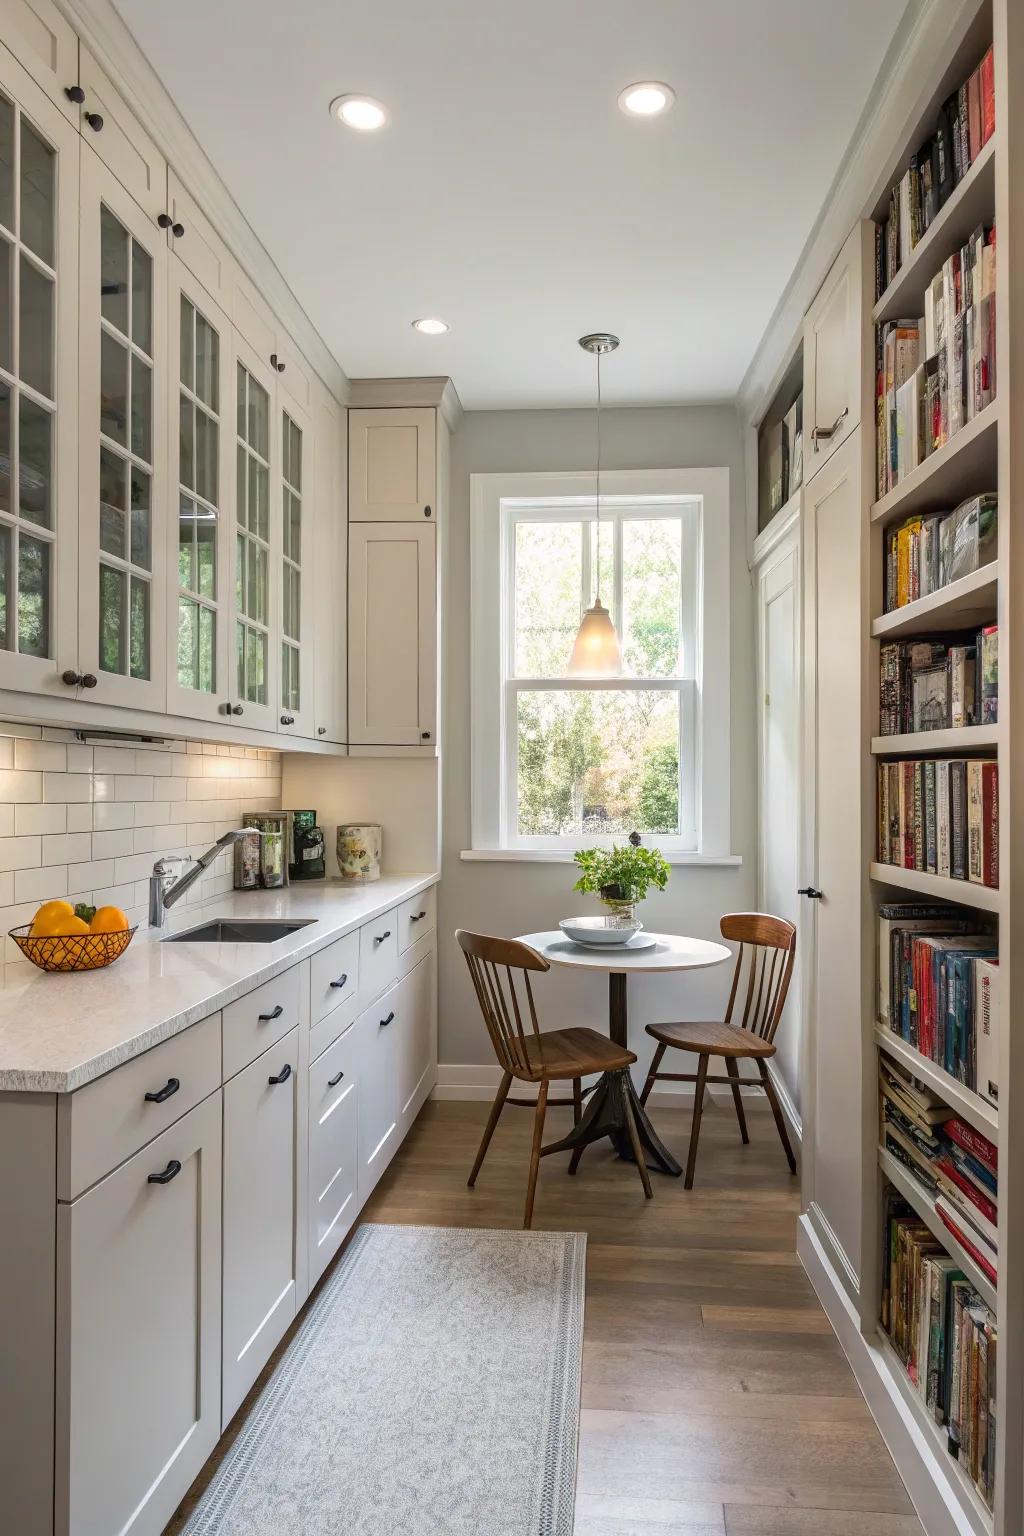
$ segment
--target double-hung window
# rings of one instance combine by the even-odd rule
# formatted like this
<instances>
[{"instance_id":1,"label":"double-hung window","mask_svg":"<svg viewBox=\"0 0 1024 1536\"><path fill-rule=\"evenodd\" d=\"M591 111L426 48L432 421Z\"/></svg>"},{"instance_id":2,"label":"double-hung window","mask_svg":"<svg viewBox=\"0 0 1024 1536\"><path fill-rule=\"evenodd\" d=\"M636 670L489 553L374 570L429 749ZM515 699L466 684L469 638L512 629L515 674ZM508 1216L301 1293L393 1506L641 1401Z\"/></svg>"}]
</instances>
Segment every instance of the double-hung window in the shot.
<instances>
[{"instance_id":1,"label":"double-hung window","mask_svg":"<svg viewBox=\"0 0 1024 1536\"><path fill-rule=\"evenodd\" d=\"M707 627L724 629L725 677L728 665L728 491L725 471L609 474L598 520L591 480L584 476L473 476L474 847L544 853L622 840L636 830L646 842L684 855L707 851L710 828L701 785L709 743ZM572 676L567 669L581 615L598 594L610 611L623 647L621 676ZM717 612L708 608L710 574L726 586ZM716 701L727 737L729 701L727 684ZM709 540L711 518L722 524Z\"/></svg>"}]
</instances>

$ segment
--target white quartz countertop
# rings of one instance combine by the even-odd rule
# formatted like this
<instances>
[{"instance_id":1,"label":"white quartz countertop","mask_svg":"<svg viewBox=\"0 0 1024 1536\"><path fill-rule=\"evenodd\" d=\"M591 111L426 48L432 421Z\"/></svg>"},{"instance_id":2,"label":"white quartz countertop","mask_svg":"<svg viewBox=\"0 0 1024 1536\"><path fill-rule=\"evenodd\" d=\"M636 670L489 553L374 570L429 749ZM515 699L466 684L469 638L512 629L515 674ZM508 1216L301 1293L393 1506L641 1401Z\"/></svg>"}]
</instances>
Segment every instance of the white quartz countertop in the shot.
<instances>
[{"instance_id":1,"label":"white quartz countertop","mask_svg":"<svg viewBox=\"0 0 1024 1536\"><path fill-rule=\"evenodd\" d=\"M108 968L73 975L8 967L17 979L0 989L0 1090L68 1093L195 1023L334 941L437 882L437 874L394 874L368 884L300 883L274 891L242 892L173 912L174 926L159 930L140 928L125 954ZM166 936L217 918L316 918L315 923L271 944L167 943Z\"/></svg>"}]
</instances>

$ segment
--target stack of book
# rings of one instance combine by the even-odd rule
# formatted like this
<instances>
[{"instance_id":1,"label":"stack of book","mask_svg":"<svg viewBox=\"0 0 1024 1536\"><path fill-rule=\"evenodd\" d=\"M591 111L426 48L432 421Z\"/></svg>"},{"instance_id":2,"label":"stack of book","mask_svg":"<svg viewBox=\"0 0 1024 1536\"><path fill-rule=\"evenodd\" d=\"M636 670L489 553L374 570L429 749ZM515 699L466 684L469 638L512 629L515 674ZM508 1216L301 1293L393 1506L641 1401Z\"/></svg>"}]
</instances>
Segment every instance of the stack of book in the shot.
<instances>
[{"instance_id":1,"label":"stack of book","mask_svg":"<svg viewBox=\"0 0 1024 1536\"><path fill-rule=\"evenodd\" d=\"M886 322L876 328L877 496L882 498L990 403L996 388L995 313L996 274L995 230L978 227L961 249L948 258L925 291L925 316Z\"/></svg>"},{"instance_id":2,"label":"stack of book","mask_svg":"<svg viewBox=\"0 0 1024 1536\"><path fill-rule=\"evenodd\" d=\"M883 574L884 612L890 612L937 591L995 561L998 555L998 518L997 497L993 492L969 497L952 511L910 517L901 525L888 530L885 537Z\"/></svg>"},{"instance_id":3,"label":"stack of book","mask_svg":"<svg viewBox=\"0 0 1024 1536\"><path fill-rule=\"evenodd\" d=\"M986 1505L992 1508L995 1468L997 1344L996 1320L975 1289L909 1207L893 1192L887 1197L883 1220L882 1324L909 1377L935 1422L946 1429L948 1450L974 1484Z\"/></svg>"},{"instance_id":4,"label":"stack of book","mask_svg":"<svg viewBox=\"0 0 1024 1536\"><path fill-rule=\"evenodd\" d=\"M901 180L890 192L887 217L875 227L875 298L880 298L993 134L995 125L993 53L991 47L971 76L942 104L935 130L912 157Z\"/></svg>"},{"instance_id":5,"label":"stack of book","mask_svg":"<svg viewBox=\"0 0 1024 1536\"><path fill-rule=\"evenodd\" d=\"M942 1099L887 1055L879 1053L880 1140L883 1150L902 1166L946 1228L992 1283L997 1284L998 1248L998 1157L994 1144L956 1116Z\"/></svg>"},{"instance_id":6,"label":"stack of book","mask_svg":"<svg viewBox=\"0 0 1024 1536\"><path fill-rule=\"evenodd\" d=\"M880 863L997 888L999 883L999 835L998 766L994 760L956 758L932 760L900 759L877 764L877 858Z\"/></svg>"},{"instance_id":7,"label":"stack of book","mask_svg":"<svg viewBox=\"0 0 1024 1536\"><path fill-rule=\"evenodd\" d=\"M962 640L913 640L883 644L880 648L880 734L884 736L995 723L998 718L998 628L993 624Z\"/></svg>"},{"instance_id":8,"label":"stack of book","mask_svg":"<svg viewBox=\"0 0 1024 1536\"><path fill-rule=\"evenodd\" d=\"M997 936L972 916L959 918L946 907L908 904L884 904L879 910L878 959L878 1012L880 1024L958 1081L995 1105L998 1101L999 973Z\"/></svg>"}]
</instances>

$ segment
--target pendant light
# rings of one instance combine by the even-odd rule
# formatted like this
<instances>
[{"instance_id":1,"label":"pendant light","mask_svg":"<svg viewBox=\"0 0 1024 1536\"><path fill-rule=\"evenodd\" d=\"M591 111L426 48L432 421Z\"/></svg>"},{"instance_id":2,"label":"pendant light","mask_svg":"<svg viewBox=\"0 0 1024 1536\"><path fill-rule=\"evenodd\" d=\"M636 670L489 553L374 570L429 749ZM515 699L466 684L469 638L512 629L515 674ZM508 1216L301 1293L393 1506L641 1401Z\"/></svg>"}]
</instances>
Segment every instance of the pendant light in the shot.
<instances>
[{"instance_id":1,"label":"pendant light","mask_svg":"<svg viewBox=\"0 0 1024 1536\"><path fill-rule=\"evenodd\" d=\"M619 347L619 337L606 333L594 333L579 338L579 346L597 358L597 377L596 551L595 602L584 612L575 641L568 669L570 674L593 676L616 676L621 673L622 661L620 642L609 612L600 600L600 488L601 466L601 357Z\"/></svg>"}]
</instances>

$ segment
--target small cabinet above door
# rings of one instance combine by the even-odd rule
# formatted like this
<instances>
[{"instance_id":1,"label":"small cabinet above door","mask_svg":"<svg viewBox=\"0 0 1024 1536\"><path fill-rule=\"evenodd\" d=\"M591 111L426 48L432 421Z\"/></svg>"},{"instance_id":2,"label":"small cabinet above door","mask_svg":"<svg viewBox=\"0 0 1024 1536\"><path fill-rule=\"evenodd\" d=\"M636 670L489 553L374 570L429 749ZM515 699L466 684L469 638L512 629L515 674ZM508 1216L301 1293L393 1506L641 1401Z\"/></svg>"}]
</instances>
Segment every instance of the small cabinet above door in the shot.
<instances>
[{"instance_id":1,"label":"small cabinet above door","mask_svg":"<svg viewBox=\"0 0 1024 1536\"><path fill-rule=\"evenodd\" d=\"M79 106L82 138L105 163L150 219L155 220L167 211L167 166L165 160L84 44L81 48L79 83L83 98Z\"/></svg>"},{"instance_id":2,"label":"small cabinet above door","mask_svg":"<svg viewBox=\"0 0 1024 1536\"><path fill-rule=\"evenodd\" d=\"M436 742L436 685L437 649L435 531L432 525L413 526L407 523L351 523L349 531L349 741L352 746L397 746L431 748Z\"/></svg>"},{"instance_id":3,"label":"small cabinet above door","mask_svg":"<svg viewBox=\"0 0 1024 1536\"><path fill-rule=\"evenodd\" d=\"M864 222L856 224L806 315L804 323L804 402L803 406L804 478L808 482L860 423L862 412L863 371L866 325L863 317L871 313L871 301L864 292L865 274L870 268L867 251L870 225Z\"/></svg>"},{"instance_id":4,"label":"small cabinet above door","mask_svg":"<svg viewBox=\"0 0 1024 1536\"><path fill-rule=\"evenodd\" d=\"M431 408L404 408L400 409L353 409L349 413L349 521L424 522L436 517L436 411Z\"/></svg>"}]
</instances>

